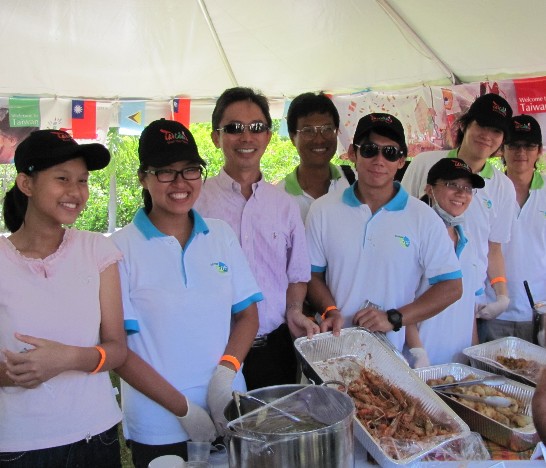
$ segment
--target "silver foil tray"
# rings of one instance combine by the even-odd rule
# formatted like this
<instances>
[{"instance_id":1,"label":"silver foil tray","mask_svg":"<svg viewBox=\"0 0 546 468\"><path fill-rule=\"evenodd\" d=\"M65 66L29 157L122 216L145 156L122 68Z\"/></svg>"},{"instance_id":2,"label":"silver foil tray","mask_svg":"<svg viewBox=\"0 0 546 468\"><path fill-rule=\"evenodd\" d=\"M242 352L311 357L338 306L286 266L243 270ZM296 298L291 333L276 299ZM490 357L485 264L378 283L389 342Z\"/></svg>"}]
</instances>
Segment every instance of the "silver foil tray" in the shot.
<instances>
[{"instance_id":1,"label":"silver foil tray","mask_svg":"<svg viewBox=\"0 0 546 468\"><path fill-rule=\"evenodd\" d=\"M472 366L487 371L506 376L513 380L519 381L528 385L536 386L538 373L534 376L521 374L516 371L506 369L495 365L494 362L499 355L512 358L522 358L528 360L536 361L540 366L546 366L546 349L519 338L513 337L506 337L500 339L467 348L463 350L463 354L468 357Z\"/></svg>"},{"instance_id":2,"label":"silver foil tray","mask_svg":"<svg viewBox=\"0 0 546 468\"><path fill-rule=\"evenodd\" d=\"M466 406L455 399L442 395L442 399L465 421L472 430L479 433L484 437L496 443L513 451L523 451L534 447L540 440L535 428L532 423L524 428L511 428L480 413ZM456 380L461 380L470 375L475 375L479 377L485 377L495 374L461 364L454 363L415 369L415 371L424 382L430 379L438 379L451 374ZM531 409L531 402L534 391L533 387L511 380L507 379L506 383L495 388L522 402L523 406L522 414L532 416Z\"/></svg>"},{"instance_id":3,"label":"silver foil tray","mask_svg":"<svg viewBox=\"0 0 546 468\"><path fill-rule=\"evenodd\" d=\"M377 338L370 332L361 328L342 329L339 338L328 332L315 335L312 339L298 338L295 342L295 346L304 364L322 381L339 381L347 385L358 375L362 367L374 371L391 384L402 390L417 403L433 422L440 422L451 430L451 435L436 439L435 443L409 456L396 459L387 454L356 416L354 420L354 433L358 440L381 466L391 468L412 463L453 439L470 433L468 426L445 402L402 361Z\"/></svg>"}]
</instances>

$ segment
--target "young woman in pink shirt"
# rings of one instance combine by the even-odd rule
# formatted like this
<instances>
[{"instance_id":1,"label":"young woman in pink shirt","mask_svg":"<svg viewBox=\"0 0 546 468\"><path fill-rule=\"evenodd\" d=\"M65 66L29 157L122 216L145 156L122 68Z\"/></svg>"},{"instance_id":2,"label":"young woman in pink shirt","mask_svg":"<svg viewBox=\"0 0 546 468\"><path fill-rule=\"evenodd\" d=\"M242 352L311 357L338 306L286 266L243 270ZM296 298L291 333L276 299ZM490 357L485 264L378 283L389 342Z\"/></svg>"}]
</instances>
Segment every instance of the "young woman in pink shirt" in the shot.
<instances>
[{"instance_id":1,"label":"young woman in pink shirt","mask_svg":"<svg viewBox=\"0 0 546 468\"><path fill-rule=\"evenodd\" d=\"M122 364L126 356L126 348L117 262L121 259L121 254L111 241L100 234L64 227L74 223L85 206L89 196L88 181L89 171L105 168L110 158L108 150L99 144L78 145L65 131L41 130L33 133L17 147L14 160L18 172L15 184L4 199L3 212L5 224L12 234L0 237L0 465L8 467L57 467L61 466L112 467L121 466L117 430L121 415L107 371Z\"/></svg>"}]
</instances>

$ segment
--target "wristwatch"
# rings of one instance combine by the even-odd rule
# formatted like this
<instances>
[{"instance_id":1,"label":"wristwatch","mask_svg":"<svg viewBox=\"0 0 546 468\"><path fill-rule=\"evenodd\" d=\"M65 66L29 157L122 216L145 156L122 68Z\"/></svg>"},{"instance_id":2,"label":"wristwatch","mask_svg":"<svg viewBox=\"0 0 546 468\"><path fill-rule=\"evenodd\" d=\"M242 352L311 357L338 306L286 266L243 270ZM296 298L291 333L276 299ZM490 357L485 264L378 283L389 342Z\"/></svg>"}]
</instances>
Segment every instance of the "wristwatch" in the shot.
<instances>
[{"instance_id":1,"label":"wristwatch","mask_svg":"<svg viewBox=\"0 0 546 468\"><path fill-rule=\"evenodd\" d=\"M388 320L393 326L393 331L397 332L401 329L402 325L402 314L396 309L390 309L386 312Z\"/></svg>"}]
</instances>

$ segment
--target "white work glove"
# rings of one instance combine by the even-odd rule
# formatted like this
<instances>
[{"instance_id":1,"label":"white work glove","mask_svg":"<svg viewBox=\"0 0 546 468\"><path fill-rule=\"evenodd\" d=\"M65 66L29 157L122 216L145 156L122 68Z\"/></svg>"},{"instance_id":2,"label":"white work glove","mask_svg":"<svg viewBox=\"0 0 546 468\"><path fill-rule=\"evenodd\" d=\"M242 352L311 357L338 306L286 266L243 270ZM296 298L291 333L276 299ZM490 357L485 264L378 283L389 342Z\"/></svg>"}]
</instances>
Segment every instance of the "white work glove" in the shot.
<instances>
[{"instance_id":1,"label":"white work glove","mask_svg":"<svg viewBox=\"0 0 546 468\"><path fill-rule=\"evenodd\" d=\"M237 372L223 365L218 365L208 385L207 402L211 415L213 421L217 431L221 436L225 435L227 420L224 415L224 410L229 402L232 400L232 385Z\"/></svg>"},{"instance_id":2,"label":"white work glove","mask_svg":"<svg viewBox=\"0 0 546 468\"><path fill-rule=\"evenodd\" d=\"M177 417L181 425L193 442L213 442L217 437L215 426L208 413L203 408L187 399L186 399L188 408L186 416L181 417Z\"/></svg>"},{"instance_id":3,"label":"white work glove","mask_svg":"<svg viewBox=\"0 0 546 468\"><path fill-rule=\"evenodd\" d=\"M490 320L494 319L501 314L506 311L510 301L509 297L505 295L499 295L496 297L496 301L485 304L478 305L476 312L476 318L482 318L480 319Z\"/></svg>"},{"instance_id":4,"label":"white work glove","mask_svg":"<svg viewBox=\"0 0 546 468\"><path fill-rule=\"evenodd\" d=\"M426 350L423 348L411 348L409 351L414 359L413 368L417 368L426 367L430 366L430 362Z\"/></svg>"}]
</instances>

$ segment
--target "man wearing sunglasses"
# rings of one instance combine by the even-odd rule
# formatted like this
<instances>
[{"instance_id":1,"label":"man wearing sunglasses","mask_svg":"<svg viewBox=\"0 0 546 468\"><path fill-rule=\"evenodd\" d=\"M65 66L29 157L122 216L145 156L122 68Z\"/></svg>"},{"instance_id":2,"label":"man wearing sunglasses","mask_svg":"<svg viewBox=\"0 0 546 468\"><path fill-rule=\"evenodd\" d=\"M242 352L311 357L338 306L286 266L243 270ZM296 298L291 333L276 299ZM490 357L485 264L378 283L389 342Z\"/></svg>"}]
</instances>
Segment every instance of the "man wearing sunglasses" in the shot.
<instances>
[{"instance_id":1,"label":"man wearing sunglasses","mask_svg":"<svg viewBox=\"0 0 546 468\"><path fill-rule=\"evenodd\" d=\"M291 333L296 336L312 335L319 327L302 314L302 309L310 274L310 268L304 229L297 205L288 195L264 180L260 168L260 161L271 138L271 118L267 98L249 88L236 87L226 90L218 99L212 115L213 130L211 136L216 147L222 150L224 157L224 165L218 176L208 179L204 185L196 205L199 212L208 217L223 219L231 225L238 237L251 269L264 295L264 300L258 303L259 329L253 345L245 360L243 372L249 390L267 386L296 383L297 363Z\"/></svg>"},{"instance_id":2,"label":"man wearing sunglasses","mask_svg":"<svg viewBox=\"0 0 546 468\"><path fill-rule=\"evenodd\" d=\"M515 187L516 199L510 241L502 246L506 269L506 278L510 301L506 311L484 323L484 338L488 341L510 336L515 336L531 342L536 339L532 311L523 282L527 281L534 300L538 302L546 299L546 190L544 178L537 167L542 151L542 134L540 126L536 119L529 115L520 115L512 118L509 136L505 142L503 156L506 167L506 174ZM494 301L495 293L489 286L486 290L487 297Z\"/></svg>"},{"instance_id":3,"label":"man wearing sunglasses","mask_svg":"<svg viewBox=\"0 0 546 468\"><path fill-rule=\"evenodd\" d=\"M508 102L497 94L490 93L478 97L472 104L466 113L458 119L459 129L457 133L457 148L447 151L432 151L419 154L413 158L402 180L402 185L412 196L421 197L424 193L428 171L433 164L445 157L460 158L476 173L485 179L485 187L478 190L465 214L465 223L469 237L476 247L478 270L484 284L484 291L487 283L495 290L495 299L487 304L485 294L479 294L476 299L478 312L478 332L480 341L484 341L485 320L493 319L506 310L509 300L506 284L506 273L501 244L508 242L510 238L510 229L515 207L515 193L514 188L506 176L489 162L489 158L495 156L508 135L512 110Z\"/></svg>"},{"instance_id":4,"label":"man wearing sunglasses","mask_svg":"<svg viewBox=\"0 0 546 468\"><path fill-rule=\"evenodd\" d=\"M302 218L304 222L311 203L321 196L331 191L346 189L355 179L355 175L350 165L336 166L331 163L337 149L337 137L340 119L339 114L332 100L322 92L317 94L310 92L301 94L294 98L289 107L287 115L287 125L290 138L298 153L300 160L300 164L277 185L291 195L299 205Z\"/></svg>"},{"instance_id":5,"label":"man wearing sunglasses","mask_svg":"<svg viewBox=\"0 0 546 468\"><path fill-rule=\"evenodd\" d=\"M321 331L333 330L336 335L343 326L363 326L373 331L386 332L389 339L401 351L404 341L403 326L421 321L436 314L460 298L462 291L460 266L443 223L429 207L409 195L394 179L396 172L404 165L407 148L403 127L394 116L382 113L374 113L361 118L357 126L353 142L349 149L349 156L358 173L358 182L344 191L328 194L313 203L305 223L312 268L312 278L309 284L309 298L316 309L322 311ZM427 278L431 287L417 298L421 277ZM378 305L370 307L369 302Z\"/></svg>"}]
</instances>

